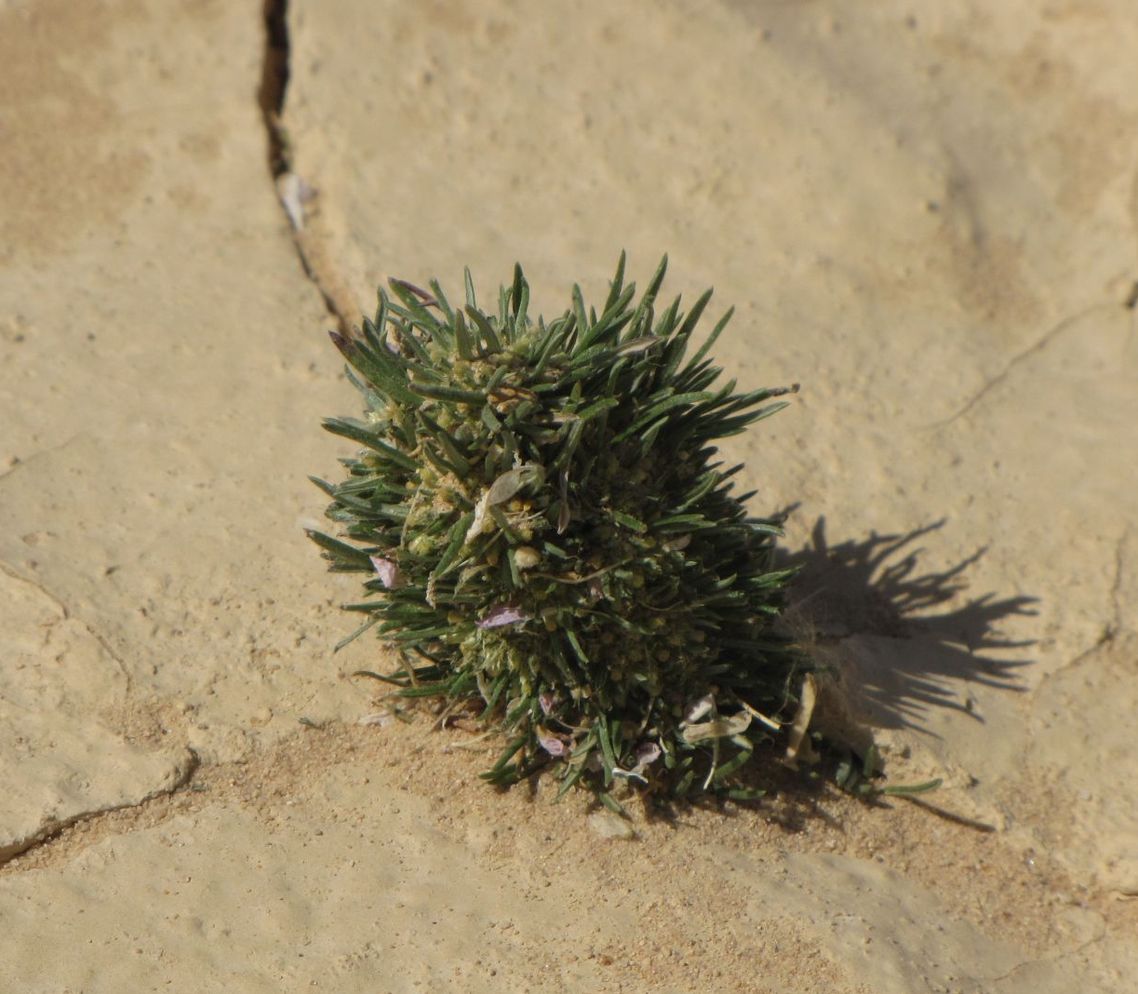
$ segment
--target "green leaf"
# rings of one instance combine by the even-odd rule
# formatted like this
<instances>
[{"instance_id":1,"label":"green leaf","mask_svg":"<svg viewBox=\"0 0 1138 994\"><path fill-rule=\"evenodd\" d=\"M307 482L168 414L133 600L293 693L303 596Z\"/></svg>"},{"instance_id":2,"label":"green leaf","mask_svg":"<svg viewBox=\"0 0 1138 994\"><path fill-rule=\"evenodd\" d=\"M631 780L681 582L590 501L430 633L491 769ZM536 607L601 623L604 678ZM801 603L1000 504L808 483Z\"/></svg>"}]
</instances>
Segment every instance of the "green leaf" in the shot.
<instances>
[{"instance_id":1,"label":"green leaf","mask_svg":"<svg viewBox=\"0 0 1138 994\"><path fill-rule=\"evenodd\" d=\"M615 437L615 441L620 441L634 434L664 413L709 399L713 395L703 392L676 394L651 405L624 431Z\"/></svg>"},{"instance_id":2,"label":"green leaf","mask_svg":"<svg viewBox=\"0 0 1138 994\"><path fill-rule=\"evenodd\" d=\"M696 485L688 494L683 502L677 507L677 511L683 511L699 501L714 489L722 481L722 476L718 473L713 471L705 474L700 478Z\"/></svg>"},{"instance_id":3,"label":"green leaf","mask_svg":"<svg viewBox=\"0 0 1138 994\"><path fill-rule=\"evenodd\" d=\"M620 399L613 397L605 397L577 411L574 416L578 422L585 422L607 411L620 406Z\"/></svg>"},{"instance_id":4,"label":"green leaf","mask_svg":"<svg viewBox=\"0 0 1138 994\"><path fill-rule=\"evenodd\" d=\"M425 430L446 456L446 462L453 468L460 479L465 479L470 475L471 465L468 455L460 450L449 433L445 430L432 418L420 409L417 415ZM429 446L424 445L424 451L428 450Z\"/></svg>"},{"instance_id":5,"label":"green leaf","mask_svg":"<svg viewBox=\"0 0 1138 994\"><path fill-rule=\"evenodd\" d=\"M711 779L711 783L719 783L726 780L752 759L753 749L749 748L740 751L727 762L717 766Z\"/></svg>"},{"instance_id":6,"label":"green leaf","mask_svg":"<svg viewBox=\"0 0 1138 994\"><path fill-rule=\"evenodd\" d=\"M591 327L586 323L580 322L584 307L582 299L578 309L577 302L580 298L579 288L575 288L577 292L574 298L575 309L580 327L589 329L579 341L577 351L582 352L594 344L603 340L616 340L620 332L632 319L632 315L626 310L635 293L635 286L629 286L606 308L599 319L592 323Z\"/></svg>"},{"instance_id":7,"label":"green leaf","mask_svg":"<svg viewBox=\"0 0 1138 994\"><path fill-rule=\"evenodd\" d=\"M581 663L587 666L589 661L580 643L576 634L572 629L566 628L565 634L576 656Z\"/></svg>"},{"instance_id":8,"label":"green leaf","mask_svg":"<svg viewBox=\"0 0 1138 994\"><path fill-rule=\"evenodd\" d=\"M606 719L602 717L597 722L596 727L602 754L605 786L609 786L613 778L613 769L617 764L617 760L610 737L609 730L607 726Z\"/></svg>"},{"instance_id":9,"label":"green leaf","mask_svg":"<svg viewBox=\"0 0 1138 994\"><path fill-rule=\"evenodd\" d=\"M448 543L444 552L433 572L436 579L447 575L459 562L459 554L465 543L465 537L474 520L473 512L462 515L452 526L448 535Z\"/></svg>"},{"instance_id":10,"label":"green leaf","mask_svg":"<svg viewBox=\"0 0 1138 994\"><path fill-rule=\"evenodd\" d=\"M369 553L315 530L306 530L307 536L335 559L343 563L367 572L374 572L370 559Z\"/></svg>"},{"instance_id":11,"label":"green leaf","mask_svg":"<svg viewBox=\"0 0 1138 994\"><path fill-rule=\"evenodd\" d=\"M330 337L349 363L357 369L378 391L399 402L417 407L422 400L409 390L405 372L393 359L386 349L371 351L358 342L350 340L335 332L331 332Z\"/></svg>"},{"instance_id":12,"label":"green leaf","mask_svg":"<svg viewBox=\"0 0 1138 994\"><path fill-rule=\"evenodd\" d=\"M484 393L450 386L411 381L409 385L411 390L423 397L440 400L481 406L486 403L487 397Z\"/></svg>"},{"instance_id":13,"label":"green leaf","mask_svg":"<svg viewBox=\"0 0 1138 994\"><path fill-rule=\"evenodd\" d=\"M473 360L477 351L475 339L470 334L467 328L464 315L460 312L451 319L455 334L456 348L460 357L465 360Z\"/></svg>"},{"instance_id":14,"label":"green leaf","mask_svg":"<svg viewBox=\"0 0 1138 994\"><path fill-rule=\"evenodd\" d=\"M607 791L601 791L597 793L597 797L606 808L616 814L624 818L628 818L628 811Z\"/></svg>"},{"instance_id":15,"label":"green leaf","mask_svg":"<svg viewBox=\"0 0 1138 994\"><path fill-rule=\"evenodd\" d=\"M489 319L473 305L468 304L464 311L475 324L485 342L486 350L492 353L502 352L502 345Z\"/></svg>"},{"instance_id":16,"label":"green leaf","mask_svg":"<svg viewBox=\"0 0 1138 994\"><path fill-rule=\"evenodd\" d=\"M407 685L407 677L380 674L378 672L367 670L356 670L350 676L357 677L364 677L397 686L402 687ZM374 619L368 624L374 624L376 619Z\"/></svg>"},{"instance_id":17,"label":"green leaf","mask_svg":"<svg viewBox=\"0 0 1138 994\"><path fill-rule=\"evenodd\" d=\"M691 358L684 371L694 370L709 352L731 319L734 313L733 306L721 317L704 343Z\"/></svg>"},{"instance_id":18,"label":"green leaf","mask_svg":"<svg viewBox=\"0 0 1138 994\"><path fill-rule=\"evenodd\" d=\"M334 653L339 651L355 640L367 631L376 625L379 620L378 615L371 617L362 625L355 630L350 634L336 643L333 649Z\"/></svg>"},{"instance_id":19,"label":"green leaf","mask_svg":"<svg viewBox=\"0 0 1138 994\"><path fill-rule=\"evenodd\" d=\"M756 788L734 788L726 791L725 796L733 800L746 802L759 800L766 796L767 792L765 790Z\"/></svg>"},{"instance_id":20,"label":"green leaf","mask_svg":"<svg viewBox=\"0 0 1138 994\"><path fill-rule=\"evenodd\" d=\"M453 327L455 324L456 315L454 311L451 307L439 283L436 279L432 279L429 284L433 295L436 302L446 319L446 323Z\"/></svg>"},{"instance_id":21,"label":"green leaf","mask_svg":"<svg viewBox=\"0 0 1138 994\"><path fill-rule=\"evenodd\" d=\"M512 297L514 316L513 325L516 340L524 332L527 326L527 312L530 293L528 284L525 280L520 266L515 266L515 279Z\"/></svg>"},{"instance_id":22,"label":"green leaf","mask_svg":"<svg viewBox=\"0 0 1138 994\"><path fill-rule=\"evenodd\" d=\"M643 522L633 516L621 511L614 510L611 515L619 524L640 534L647 532L648 526Z\"/></svg>"},{"instance_id":23,"label":"green leaf","mask_svg":"<svg viewBox=\"0 0 1138 994\"><path fill-rule=\"evenodd\" d=\"M610 290L603 309L606 313L613 309L616 302L622 293L626 261L626 254L623 249L620 254L616 271L610 286ZM635 291L635 286L629 288Z\"/></svg>"},{"instance_id":24,"label":"green leaf","mask_svg":"<svg viewBox=\"0 0 1138 994\"><path fill-rule=\"evenodd\" d=\"M477 304L474 285L469 267L464 267L464 279L466 304L468 308L477 309Z\"/></svg>"},{"instance_id":25,"label":"green leaf","mask_svg":"<svg viewBox=\"0 0 1138 994\"><path fill-rule=\"evenodd\" d=\"M329 432L357 442L381 454L400 467L412 471L417 470L418 464L415 460L379 438L376 434L358 423L336 418L324 419L323 426Z\"/></svg>"}]
</instances>

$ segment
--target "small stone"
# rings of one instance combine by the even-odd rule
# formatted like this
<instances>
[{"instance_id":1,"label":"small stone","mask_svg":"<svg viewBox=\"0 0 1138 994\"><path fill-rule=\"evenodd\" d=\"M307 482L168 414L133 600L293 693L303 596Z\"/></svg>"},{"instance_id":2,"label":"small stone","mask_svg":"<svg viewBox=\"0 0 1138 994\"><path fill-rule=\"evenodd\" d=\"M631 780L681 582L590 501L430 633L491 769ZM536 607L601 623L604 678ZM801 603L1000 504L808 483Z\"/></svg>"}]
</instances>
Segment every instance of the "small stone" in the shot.
<instances>
[{"instance_id":1,"label":"small stone","mask_svg":"<svg viewBox=\"0 0 1138 994\"><path fill-rule=\"evenodd\" d=\"M630 840L636 838L636 833L631 824L625 819L611 811L595 811L587 819L588 828L601 838Z\"/></svg>"}]
</instances>

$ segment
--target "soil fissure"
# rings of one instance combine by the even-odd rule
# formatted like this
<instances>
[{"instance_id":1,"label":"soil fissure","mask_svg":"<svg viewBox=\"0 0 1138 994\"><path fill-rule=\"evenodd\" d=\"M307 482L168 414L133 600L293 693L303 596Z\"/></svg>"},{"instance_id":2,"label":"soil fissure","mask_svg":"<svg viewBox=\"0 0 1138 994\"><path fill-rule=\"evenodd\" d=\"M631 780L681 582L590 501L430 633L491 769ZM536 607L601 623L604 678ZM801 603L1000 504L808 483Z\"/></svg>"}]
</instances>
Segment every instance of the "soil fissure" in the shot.
<instances>
[{"instance_id":1,"label":"soil fissure","mask_svg":"<svg viewBox=\"0 0 1138 994\"><path fill-rule=\"evenodd\" d=\"M320 293L329 314L334 318L341 333L346 334L350 329L350 322L343 309L337 305L335 296L320 275L320 267L312 259L314 248L303 229L304 199L301 190L312 200L316 195L293 170L291 141L283 122L283 115L291 73L291 43L288 26L288 0L265 0L263 11L265 39L261 81L258 91L258 100L266 132L267 148L267 163L278 201L288 220L297 254L305 275Z\"/></svg>"},{"instance_id":2,"label":"soil fissure","mask_svg":"<svg viewBox=\"0 0 1138 994\"><path fill-rule=\"evenodd\" d=\"M79 825L122 812L143 810L150 805L168 798L192 787L194 777L201 765L199 755L188 746L186 759L174 778L172 783L149 793L140 800L86 811L50 823L34 835L11 846L5 851L0 851L0 871L16 860L27 857L33 852L57 841L69 830Z\"/></svg>"}]
</instances>

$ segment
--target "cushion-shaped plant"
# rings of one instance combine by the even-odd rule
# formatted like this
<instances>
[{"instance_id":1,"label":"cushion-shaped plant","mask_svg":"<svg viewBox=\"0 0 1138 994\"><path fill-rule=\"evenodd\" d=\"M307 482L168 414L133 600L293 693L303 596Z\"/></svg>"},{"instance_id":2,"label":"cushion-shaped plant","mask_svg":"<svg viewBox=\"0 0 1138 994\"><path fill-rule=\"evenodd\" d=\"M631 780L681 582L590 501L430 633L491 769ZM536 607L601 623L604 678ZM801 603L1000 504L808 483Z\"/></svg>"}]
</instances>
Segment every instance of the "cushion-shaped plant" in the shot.
<instances>
[{"instance_id":1,"label":"cushion-shaped plant","mask_svg":"<svg viewBox=\"0 0 1138 994\"><path fill-rule=\"evenodd\" d=\"M325 428L362 446L341 483L316 482L332 500L326 515L340 526L342 539L311 531L335 570L363 572L368 599L344 607L367 616L357 635L370 628L397 650L400 667L385 678L405 697L437 696L466 705L504 735L504 749L485 779L505 785L557 763L562 792L580 781L613 807L611 787L619 777L670 797L712 792L752 797L736 778L759 744L776 736L793 710L806 661L776 629L788 572L772 563L777 521L747 516L745 496L732 493L732 479L742 467L717 463L715 441L740 432L786 405L772 399L797 388L767 388L736 394L734 380L719 387L709 351L730 317L729 311L689 359L684 357L711 290L683 314L678 299L656 313L666 258L640 297L624 280L624 254L599 314L574 286L570 310L549 323L529 316L530 290L519 266L492 311L480 308L467 270L464 305L454 307L434 280L430 292L392 280L393 301L381 289L377 314L354 339L332 334L368 407L364 419L327 419Z\"/></svg>"}]
</instances>

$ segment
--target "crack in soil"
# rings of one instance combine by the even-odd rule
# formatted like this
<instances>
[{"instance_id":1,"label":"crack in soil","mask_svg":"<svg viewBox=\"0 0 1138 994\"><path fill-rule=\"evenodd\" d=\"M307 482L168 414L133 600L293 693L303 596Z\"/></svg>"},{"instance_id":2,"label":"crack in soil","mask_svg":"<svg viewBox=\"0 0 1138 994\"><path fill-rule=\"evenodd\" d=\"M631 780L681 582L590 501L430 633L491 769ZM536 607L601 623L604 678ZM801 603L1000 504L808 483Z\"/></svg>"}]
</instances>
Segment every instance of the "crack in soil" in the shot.
<instances>
[{"instance_id":1,"label":"crack in soil","mask_svg":"<svg viewBox=\"0 0 1138 994\"><path fill-rule=\"evenodd\" d=\"M76 620L117 666L124 677L126 695L130 694L133 682L131 674L124 659L113 647L106 638L85 619L74 615L64 600L41 582L16 569L12 564L4 560L0 560L0 572L17 582L26 584L37 591L57 607L60 612L60 621Z\"/></svg>"},{"instance_id":2,"label":"crack in soil","mask_svg":"<svg viewBox=\"0 0 1138 994\"><path fill-rule=\"evenodd\" d=\"M290 206L290 198L298 198L298 190L305 189L309 198L314 200L317 192L307 188L302 179L293 172L292 149L289 134L283 123L283 114L290 77L291 43L288 28L288 0L265 0L263 8L265 44L258 98L267 138L267 164L280 203L288 218L294 244L305 275L320 293L328 312L335 320L341 334L349 334L351 325L344 308L337 303L337 295L320 273L328 267L320 248L303 230L303 208L299 201Z\"/></svg>"},{"instance_id":3,"label":"crack in soil","mask_svg":"<svg viewBox=\"0 0 1138 994\"><path fill-rule=\"evenodd\" d=\"M264 0L263 15L265 42L261 76L257 97L266 133L266 163L283 210L288 214L282 181L288 178L298 179L292 172L292 148L282 117L290 75L291 48L288 27L288 0ZM35 833L0 850L0 873L17 871L44 851L65 842L74 831L124 816L136 818L181 794L200 789L194 778L203 764L197 753L187 745L186 758L170 784L150 792L141 799L82 812L50 822ZM319 245L289 216L294 245L306 276L320 292L329 313L344 334L351 326L318 271L326 266ZM65 604L51 592L0 564L6 573L35 585L58 606L65 618L72 616ZM92 635L130 677L121 659L98 633L86 626ZM27 463L26 459L14 464L7 472L11 472Z\"/></svg>"},{"instance_id":4,"label":"crack in soil","mask_svg":"<svg viewBox=\"0 0 1138 994\"><path fill-rule=\"evenodd\" d=\"M68 830L84 823L93 822L121 812L141 811L151 804L168 798L188 788L192 789L192 781L202 763L194 748L186 746L186 760L176 774L172 783L152 791L139 800L77 813L69 817L51 822L30 837L13 843L0 851L0 871L17 861L61 839Z\"/></svg>"},{"instance_id":5,"label":"crack in soil","mask_svg":"<svg viewBox=\"0 0 1138 994\"><path fill-rule=\"evenodd\" d=\"M140 801L88 811L45 827L35 837L0 854L0 877L65 864L86 849L102 841L155 827L178 815L192 816L214 805L232 805L255 813L269 824L289 810L298 791L334 767L359 761L367 765L380 763L379 752L390 748L390 739L373 735L374 729L331 721L327 728L304 727L281 741L241 758L218 762L203 761L193 749L187 746L188 758L174 783L153 792ZM396 765L385 759L382 765Z\"/></svg>"},{"instance_id":6,"label":"crack in soil","mask_svg":"<svg viewBox=\"0 0 1138 994\"><path fill-rule=\"evenodd\" d=\"M1112 609L1111 618L1104 623L1101 631L1093 644L1042 678L1036 692L1050 680L1078 666L1098 653L1104 647L1112 643L1127 630L1125 619L1120 599L1120 593L1125 567L1126 549L1130 534L1130 529L1126 528L1116 543L1114 557L1114 575L1109 592Z\"/></svg>"},{"instance_id":7,"label":"crack in soil","mask_svg":"<svg viewBox=\"0 0 1138 994\"><path fill-rule=\"evenodd\" d=\"M268 144L268 163L271 175L275 178L289 170L288 155L281 120L290 73L290 46L287 24L288 0L265 0L263 11L265 30L265 48L262 66L262 77L258 92L258 100L266 128Z\"/></svg>"},{"instance_id":8,"label":"crack in soil","mask_svg":"<svg viewBox=\"0 0 1138 994\"><path fill-rule=\"evenodd\" d=\"M946 427L969 413L994 389L1008 379L1018 365L1042 351L1056 339L1089 315L1109 305L1094 304L1064 318L1054 325L1035 342L1008 360L1003 369L989 379L954 413L945 419L928 426L932 431Z\"/></svg>"},{"instance_id":9,"label":"crack in soil","mask_svg":"<svg viewBox=\"0 0 1138 994\"><path fill-rule=\"evenodd\" d=\"M1107 632L1112 637L1122 631L1125 621L1120 597L1125 561L1125 554L1130 536L1130 528L1126 527L1116 544L1114 560L1114 576L1109 595L1111 601L1113 616L1107 628Z\"/></svg>"}]
</instances>

